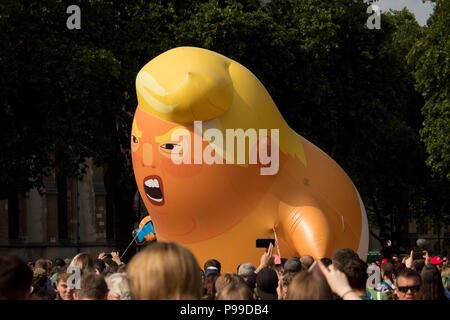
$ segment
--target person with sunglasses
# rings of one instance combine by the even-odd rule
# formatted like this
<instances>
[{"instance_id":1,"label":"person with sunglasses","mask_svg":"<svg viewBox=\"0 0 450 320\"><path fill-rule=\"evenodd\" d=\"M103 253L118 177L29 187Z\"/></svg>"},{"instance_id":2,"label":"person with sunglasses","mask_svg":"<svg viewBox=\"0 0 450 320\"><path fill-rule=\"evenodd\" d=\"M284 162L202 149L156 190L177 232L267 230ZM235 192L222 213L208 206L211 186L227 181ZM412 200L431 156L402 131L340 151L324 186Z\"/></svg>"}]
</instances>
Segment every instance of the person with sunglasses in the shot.
<instances>
[{"instance_id":1,"label":"person with sunglasses","mask_svg":"<svg viewBox=\"0 0 450 320\"><path fill-rule=\"evenodd\" d=\"M422 280L420 274L413 270L408 268L403 269L397 276L396 281L396 291L398 300L422 300L423 289Z\"/></svg>"}]
</instances>

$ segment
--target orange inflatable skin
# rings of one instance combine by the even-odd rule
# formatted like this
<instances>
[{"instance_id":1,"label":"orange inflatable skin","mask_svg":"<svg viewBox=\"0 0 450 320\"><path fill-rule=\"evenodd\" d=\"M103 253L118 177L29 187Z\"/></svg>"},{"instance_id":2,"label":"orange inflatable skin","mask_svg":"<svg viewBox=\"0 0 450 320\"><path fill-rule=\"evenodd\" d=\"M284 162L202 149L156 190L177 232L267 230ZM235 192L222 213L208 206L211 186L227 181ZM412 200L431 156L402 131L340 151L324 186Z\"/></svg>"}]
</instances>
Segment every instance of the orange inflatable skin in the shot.
<instances>
[{"instance_id":1,"label":"orange inflatable skin","mask_svg":"<svg viewBox=\"0 0 450 320\"><path fill-rule=\"evenodd\" d=\"M238 63L219 54L201 48L183 47L170 50L153 59L141 70L137 80L138 106L134 118L131 143L133 166L137 185L155 228L158 241L174 241L182 243L192 250L201 266L208 259L215 258L222 263L223 271L235 272L238 265L249 261L257 266L264 249L255 248L256 238L275 238L275 230L281 256L286 258L308 254L315 258L330 257L337 248L352 248L365 260L368 248L368 226L364 207L357 190L350 179L335 161L318 148L289 128L262 84L250 71ZM279 168L275 175L261 175L262 164L194 164L194 155L191 153L191 164L175 164L172 158L173 153L183 154L179 141L171 140L174 129L181 128L190 133L191 146L195 144L194 120L204 121L204 127L256 129L279 129ZM201 146L203 152L213 142L202 139ZM214 149L224 158L226 153ZM269 145L277 142L270 139Z\"/></svg>"}]
</instances>

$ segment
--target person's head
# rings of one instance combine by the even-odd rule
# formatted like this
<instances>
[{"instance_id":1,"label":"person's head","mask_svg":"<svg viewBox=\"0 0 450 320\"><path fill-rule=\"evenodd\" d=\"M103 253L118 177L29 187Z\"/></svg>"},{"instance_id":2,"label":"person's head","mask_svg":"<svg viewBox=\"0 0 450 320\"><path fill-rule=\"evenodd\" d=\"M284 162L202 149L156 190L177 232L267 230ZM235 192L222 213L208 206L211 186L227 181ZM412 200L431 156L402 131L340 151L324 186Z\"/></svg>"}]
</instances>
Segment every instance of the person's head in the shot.
<instances>
[{"instance_id":1,"label":"person's head","mask_svg":"<svg viewBox=\"0 0 450 320\"><path fill-rule=\"evenodd\" d=\"M214 274L218 276L220 275L220 272L218 268L213 266L210 266L206 269L205 270L203 274L203 279L206 279L210 274Z\"/></svg>"},{"instance_id":2,"label":"person's head","mask_svg":"<svg viewBox=\"0 0 450 320\"><path fill-rule=\"evenodd\" d=\"M340 271L343 272L344 266L350 262L352 260L357 260L360 258L359 257L353 250L348 248L343 248L345 249L339 249L334 252L332 259L332 263L335 268ZM379 264L378 263L376 264L381 265L381 261Z\"/></svg>"},{"instance_id":3,"label":"person's head","mask_svg":"<svg viewBox=\"0 0 450 320\"><path fill-rule=\"evenodd\" d=\"M49 275L52 268L52 263L50 260L42 258L41 258L37 260L36 260L34 264L34 268L39 268L44 269Z\"/></svg>"},{"instance_id":4,"label":"person's head","mask_svg":"<svg viewBox=\"0 0 450 320\"><path fill-rule=\"evenodd\" d=\"M284 271L283 273L279 279L277 290L278 299L281 300L285 300L287 295L288 289L288 288L290 284L297 273L297 272Z\"/></svg>"},{"instance_id":5,"label":"person's head","mask_svg":"<svg viewBox=\"0 0 450 320\"><path fill-rule=\"evenodd\" d=\"M277 300L278 298L277 292L278 282L278 278L277 274L273 269L267 268L262 268L258 273L256 278L256 282L257 294L260 300Z\"/></svg>"},{"instance_id":6,"label":"person's head","mask_svg":"<svg viewBox=\"0 0 450 320\"><path fill-rule=\"evenodd\" d=\"M108 300L131 300L131 292L128 277L126 273L114 273L106 278L105 280L109 291L107 296Z\"/></svg>"},{"instance_id":7,"label":"person's head","mask_svg":"<svg viewBox=\"0 0 450 320\"><path fill-rule=\"evenodd\" d=\"M347 277L349 283L352 289L359 291L364 291L365 292L368 275L367 272L368 265L364 261L358 258L359 259L350 259L343 267L342 271Z\"/></svg>"},{"instance_id":8,"label":"person's head","mask_svg":"<svg viewBox=\"0 0 450 320\"><path fill-rule=\"evenodd\" d=\"M305 268L307 271L314 262L314 258L312 256L308 255L303 255L300 259L301 264L305 267Z\"/></svg>"},{"instance_id":9,"label":"person's head","mask_svg":"<svg viewBox=\"0 0 450 320\"><path fill-rule=\"evenodd\" d=\"M426 265L422 270L421 275L423 286L423 291L422 300L446 300L445 293L440 272L435 266L430 266Z\"/></svg>"},{"instance_id":10,"label":"person's head","mask_svg":"<svg viewBox=\"0 0 450 320\"><path fill-rule=\"evenodd\" d=\"M102 276L100 276L94 273L85 273L81 278L80 285L80 289L75 290L74 295L74 300L107 300L108 288L106 283Z\"/></svg>"},{"instance_id":11,"label":"person's head","mask_svg":"<svg viewBox=\"0 0 450 320\"><path fill-rule=\"evenodd\" d=\"M284 272L293 272L295 273L301 271L303 268L302 264L299 258L295 257L292 257L287 260L284 265Z\"/></svg>"},{"instance_id":12,"label":"person's head","mask_svg":"<svg viewBox=\"0 0 450 320\"><path fill-rule=\"evenodd\" d=\"M99 275L104 273L106 266L104 261L100 259L96 259L94 262L94 264L95 272Z\"/></svg>"},{"instance_id":13,"label":"person's head","mask_svg":"<svg viewBox=\"0 0 450 320\"><path fill-rule=\"evenodd\" d=\"M215 282L219 276L217 273L212 273L207 275L204 281L204 295L212 299L216 296Z\"/></svg>"},{"instance_id":14,"label":"person's head","mask_svg":"<svg viewBox=\"0 0 450 320\"><path fill-rule=\"evenodd\" d=\"M126 273L126 265L127 264L123 263L117 268L117 273Z\"/></svg>"},{"instance_id":15,"label":"person's head","mask_svg":"<svg viewBox=\"0 0 450 320\"><path fill-rule=\"evenodd\" d=\"M399 261L399 259L398 255L394 254L393 256L392 254L392 261L397 262Z\"/></svg>"},{"instance_id":16,"label":"person's head","mask_svg":"<svg viewBox=\"0 0 450 320\"><path fill-rule=\"evenodd\" d=\"M419 260L413 260L411 267L411 269L415 270L416 271L420 274L421 273L423 268L425 265L425 260L421 259Z\"/></svg>"},{"instance_id":17,"label":"person's head","mask_svg":"<svg viewBox=\"0 0 450 320\"><path fill-rule=\"evenodd\" d=\"M256 269L254 265L252 263L248 262L249 263L244 263L239 266L238 271L238 275L240 275L245 280L246 280L254 273Z\"/></svg>"},{"instance_id":18,"label":"person's head","mask_svg":"<svg viewBox=\"0 0 450 320\"><path fill-rule=\"evenodd\" d=\"M30 295L33 276L33 273L30 267L17 256L6 254L2 254L0 257L0 300L21 300L28 299Z\"/></svg>"},{"instance_id":19,"label":"person's head","mask_svg":"<svg viewBox=\"0 0 450 320\"><path fill-rule=\"evenodd\" d=\"M197 261L189 249L179 243L171 242L156 242L149 245L133 257L127 267L127 273L129 277L132 296L133 299L142 300L161 300L168 299L172 300L187 299L200 299L202 294L202 282Z\"/></svg>"},{"instance_id":20,"label":"person's head","mask_svg":"<svg viewBox=\"0 0 450 320\"><path fill-rule=\"evenodd\" d=\"M66 300L73 300L74 287L75 283L68 283L70 278L72 274L68 273L67 270L68 266L65 266L61 268L57 274L56 278L55 287L55 292L59 295L61 299Z\"/></svg>"},{"instance_id":21,"label":"person's head","mask_svg":"<svg viewBox=\"0 0 450 320\"><path fill-rule=\"evenodd\" d=\"M387 280L393 281L393 264L389 262L387 263L382 264L381 269L381 275L382 279Z\"/></svg>"},{"instance_id":22,"label":"person's head","mask_svg":"<svg viewBox=\"0 0 450 320\"><path fill-rule=\"evenodd\" d=\"M244 283L244 281L242 277L235 273L226 273L221 275L216 279L215 283L216 297L219 293L220 295L221 290L231 283Z\"/></svg>"},{"instance_id":23,"label":"person's head","mask_svg":"<svg viewBox=\"0 0 450 320\"><path fill-rule=\"evenodd\" d=\"M399 262L394 262L393 265L393 273L396 278L397 276L404 268L404 266L402 262L398 261Z\"/></svg>"},{"instance_id":24,"label":"person's head","mask_svg":"<svg viewBox=\"0 0 450 320\"><path fill-rule=\"evenodd\" d=\"M222 273L221 272L221 264L218 260L214 259L209 259L211 260L207 260L204 264L204 269L205 273L208 269L209 268L217 268L212 270L217 270L218 274Z\"/></svg>"},{"instance_id":25,"label":"person's head","mask_svg":"<svg viewBox=\"0 0 450 320\"><path fill-rule=\"evenodd\" d=\"M54 262L54 266L57 267L64 267L66 264L64 260L60 258L56 258Z\"/></svg>"},{"instance_id":26,"label":"person's head","mask_svg":"<svg viewBox=\"0 0 450 320\"><path fill-rule=\"evenodd\" d=\"M70 264L70 266L72 266L80 268L81 272L84 273L84 272L95 273L95 269L94 262L93 258L88 254L86 253L78 253L72 260Z\"/></svg>"},{"instance_id":27,"label":"person's head","mask_svg":"<svg viewBox=\"0 0 450 320\"><path fill-rule=\"evenodd\" d=\"M110 258L106 258L104 261L105 265L105 269L104 272L110 273L114 273L118 272L119 267L115 261L114 261Z\"/></svg>"},{"instance_id":28,"label":"person's head","mask_svg":"<svg viewBox=\"0 0 450 320\"><path fill-rule=\"evenodd\" d=\"M253 300L253 296L252 292L248 286L246 284L242 283L230 283L222 289L219 295L217 296L217 300Z\"/></svg>"},{"instance_id":29,"label":"person's head","mask_svg":"<svg viewBox=\"0 0 450 320\"><path fill-rule=\"evenodd\" d=\"M444 260L439 256L434 256L429 258L431 264L435 266L440 272L443 266Z\"/></svg>"},{"instance_id":30,"label":"person's head","mask_svg":"<svg viewBox=\"0 0 450 320\"><path fill-rule=\"evenodd\" d=\"M397 276L396 281L396 290L399 300L420 300L422 296L423 291L422 280L420 275L414 270L406 268L400 272Z\"/></svg>"},{"instance_id":31,"label":"person's head","mask_svg":"<svg viewBox=\"0 0 450 320\"><path fill-rule=\"evenodd\" d=\"M333 294L326 280L319 272L315 272L301 271L293 278L289 286L287 291L286 300L333 300Z\"/></svg>"}]
</instances>

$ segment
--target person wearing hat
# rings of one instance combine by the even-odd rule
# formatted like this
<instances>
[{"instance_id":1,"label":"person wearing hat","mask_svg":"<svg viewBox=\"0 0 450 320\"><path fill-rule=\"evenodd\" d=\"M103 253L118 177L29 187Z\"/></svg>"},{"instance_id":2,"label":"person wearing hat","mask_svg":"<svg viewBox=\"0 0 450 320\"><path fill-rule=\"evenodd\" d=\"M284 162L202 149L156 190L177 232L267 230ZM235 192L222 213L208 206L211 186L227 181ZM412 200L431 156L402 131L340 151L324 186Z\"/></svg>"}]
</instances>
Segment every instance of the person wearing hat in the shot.
<instances>
[{"instance_id":1,"label":"person wearing hat","mask_svg":"<svg viewBox=\"0 0 450 320\"><path fill-rule=\"evenodd\" d=\"M278 298L277 292L278 282L278 277L276 272L272 269L265 267L260 270L257 275L256 279L256 283L257 293L259 300L277 300Z\"/></svg>"},{"instance_id":2,"label":"person wearing hat","mask_svg":"<svg viewBox=\"0 0 450 320\"><path fill-rule=\"evenodd\" d=\"M440 272L442 270L443 262L445 261L438 256L434 256L434 257L429 258L430 263L437 267L437 268Z\"/></svg>"},{"instance_id":3,"label":"person wearing hat","mask_svg":"<svg viewBox=\"0 0 450 320\"><path fill-rule=\"evenodd\" d=\"M204 279L206 279L209 274L213 274L220 275L219 269L216 267L214 267L210 266L212 267L207 267L204 273Z\"/></svg>"},{"instance_id":4,"label":"person wearing hat","mask_svg":"<svg viewBox=\"0 0 450 320\"><path fill-rule=\"evenodd\" d=\"M239 266L238 271L238 275L242 277L243 278L246 283L248 279L248 278L252 276L254 273L256 269L256 268L252 263L248 262L249 263L244 263Z\"/></svg>"}]
</instances>

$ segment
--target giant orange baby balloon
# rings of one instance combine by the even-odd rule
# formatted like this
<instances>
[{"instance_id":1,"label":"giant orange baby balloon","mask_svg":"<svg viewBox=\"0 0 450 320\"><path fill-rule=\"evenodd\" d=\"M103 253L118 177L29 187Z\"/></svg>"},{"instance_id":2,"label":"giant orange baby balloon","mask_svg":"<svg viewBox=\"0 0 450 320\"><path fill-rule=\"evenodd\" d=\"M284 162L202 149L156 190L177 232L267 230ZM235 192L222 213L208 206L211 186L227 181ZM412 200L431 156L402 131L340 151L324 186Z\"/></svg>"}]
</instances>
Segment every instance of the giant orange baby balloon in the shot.
<instances>
[{"instance_id":1,"label":"giant orange baby balloon","mask_svg":"<svg viewBox=\"0 0 450 320\"><path fill-rule=\"evenodd\" d=\"M352 248L365 260L368 248L368 227L366 213L358 192L350 179L335 161L314 145L293 131L285 122L269 94L259 80L244 66L222 55L205 49L190 47L179 47L163 53L146 64L137 75L136 82L138 105L133 122L131 146L134 172L138 188L151 218L159 241L174 241L182 243L192 250L201 265L208 259L214 258L220 261L225 271L234 271L240 263L251 262L257 265L263 250L255 247L257 238L277 238L281 256L288 257L309 254L316 258L330 257L337 248Z\"/></svg>"}]
</instances>

